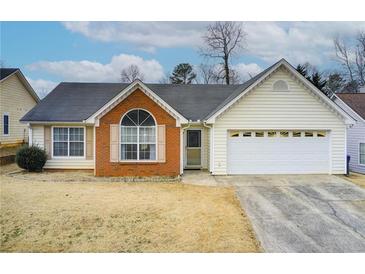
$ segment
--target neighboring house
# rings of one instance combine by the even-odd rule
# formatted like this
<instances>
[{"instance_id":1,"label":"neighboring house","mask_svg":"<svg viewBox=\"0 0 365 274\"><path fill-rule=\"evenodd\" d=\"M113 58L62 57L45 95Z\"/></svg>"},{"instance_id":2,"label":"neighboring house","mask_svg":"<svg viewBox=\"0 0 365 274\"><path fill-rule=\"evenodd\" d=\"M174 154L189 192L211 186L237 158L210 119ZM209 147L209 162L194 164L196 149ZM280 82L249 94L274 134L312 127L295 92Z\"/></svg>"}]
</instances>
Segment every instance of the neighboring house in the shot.
<instances>
[{"instance_id":1,"label":"neighboring house","mask_svg":"<svg viewBox=\"0 0 365 274\"><path fill-rule=\"evenodd\" d=\"M19 69L15 68L0 68L0 113L1 117L0 128L0 147L17 145L28 141L28 126L20 122L19 120L40 101L38 96Z\"/></svg>"},{"instance_id":2,"label":"neighboring house","mask_svg":"<svg viewBox=\"0 0 365 274\"><path fill-rule=\"evenodd\" d=\"M350 157L350 170L356 172L365 174L365 91L363 88L360 93L342 93L336 94L337 96L335 100L336 103L354 117L358 122L347 130L347 153Z\"/></svg>"},{"instance_id":3,"label":"neighboring house","mask_svg":"<svg viewBox=\"0 0 365 274\"><path fill-rule=\"evenodd\" d=\"M207 169L214 175L237 174L344 174L346 170L346 129L356 121L303 77L286 61L282 59L242 85L195 85L145 84L138 80L130 84L110 83L61 83L38 105L23 117L22 121L30 125L30 142L46 149L49 159L44 168L78 168L93 169L96 176L176 176L191 168Z\"/></svg>"}]
</instances>

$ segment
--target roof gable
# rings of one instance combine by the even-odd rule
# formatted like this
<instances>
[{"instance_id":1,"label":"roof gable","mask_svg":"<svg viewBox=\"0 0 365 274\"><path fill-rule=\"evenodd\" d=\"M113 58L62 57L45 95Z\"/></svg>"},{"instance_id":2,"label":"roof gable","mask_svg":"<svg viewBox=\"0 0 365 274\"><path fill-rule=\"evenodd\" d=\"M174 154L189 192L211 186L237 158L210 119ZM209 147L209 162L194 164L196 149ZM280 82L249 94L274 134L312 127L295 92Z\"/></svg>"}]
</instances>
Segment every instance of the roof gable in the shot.
<instances>
[{"instance_id":1,"label":"roof gable","mask_svg":"<svg viewBox=\"0 0 365 274\"><path fill-rule=\"evenodd\" d=\"M168 104L154 92L139 80L136 80L129 85L110 100L95 113L86 119L86 123L95 123L97 126L101 117L102 117L112 109L126 98L137 89L141 90L143 92L148 96L156 103L165 110L176 119L178 125L181 123L187 123L187 119L181 114Z\"/></svg>"},{"instance_id":2,"label":"roof gable","mask_svg":"<svg viewBox=\"0 0 365 274\"><path fill-rule=\"evenodd\" d=\"M15 74L17 75L19 80L25 87L29 93L37 103L41 100L40 99L37 94L27 80L21 71L17 68L0 68L0 82L2 82L9 78L11 76Z\"/></svg>"},{"instance_id":3,"label":"roof gable","mask_svg":"<svg viewBox=\"0 0 365 274\"><path fill-rule=\"evenodd\" d=\"M353 118L344 111L336 104L325 95L309 81L298 72L297 72L295 68L290 65L285 59L282 59L276 63L252 79L248 85L243 89L238 90L228 98L226 104L221 106L213 114L209 115L206 119L207 123L214 123L216 118L223 113L228 109L236 102L251 91L274 72L282 66L298 80L312 92L322 101L326 104L343 118L347 124L352 124L356 122Z\"/></svg>"}]
</instances>

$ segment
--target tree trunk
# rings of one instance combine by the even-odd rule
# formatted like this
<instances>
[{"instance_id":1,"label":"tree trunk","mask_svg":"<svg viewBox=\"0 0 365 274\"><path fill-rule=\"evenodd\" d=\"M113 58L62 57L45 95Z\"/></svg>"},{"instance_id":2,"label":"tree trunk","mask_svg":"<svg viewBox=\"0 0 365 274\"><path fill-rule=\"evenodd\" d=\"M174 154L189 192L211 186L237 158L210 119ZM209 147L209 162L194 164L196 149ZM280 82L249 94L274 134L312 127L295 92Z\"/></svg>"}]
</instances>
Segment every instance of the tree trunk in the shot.
<instances>
[{"instance_id":1,"label":"tree trunk","mask_svg":"<svg viewBox=\"0 0 365 274\"><path fill-rule=\"evenodd\" d=\"M224 64L225 76L226 84L229 85L230 83L230 73L228 61L228 56L225 56L224 59Z\"/></svg>"}]
</instances>

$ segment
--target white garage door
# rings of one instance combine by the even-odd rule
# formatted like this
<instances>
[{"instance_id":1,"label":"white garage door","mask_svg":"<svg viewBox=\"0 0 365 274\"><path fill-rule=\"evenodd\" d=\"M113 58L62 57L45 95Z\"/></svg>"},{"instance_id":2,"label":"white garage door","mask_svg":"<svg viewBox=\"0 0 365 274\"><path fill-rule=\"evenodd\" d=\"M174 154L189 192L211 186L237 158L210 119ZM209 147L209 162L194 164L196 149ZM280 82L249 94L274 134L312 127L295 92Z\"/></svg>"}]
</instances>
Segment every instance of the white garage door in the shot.
<instances>
[{"instance_id":1,"label":"white garage door","mask_svg":"<svg viewBox=\"0 0 365 274\"><path fill-rule=\"evenodd\" d=\"M268 131L251 131L228 131L228 141L227 170L228 174L310 174L329 173L329 160L330 156L329 149L329 134L325 131L276 131L272 130Z\"/></svg>"}]
</instances>

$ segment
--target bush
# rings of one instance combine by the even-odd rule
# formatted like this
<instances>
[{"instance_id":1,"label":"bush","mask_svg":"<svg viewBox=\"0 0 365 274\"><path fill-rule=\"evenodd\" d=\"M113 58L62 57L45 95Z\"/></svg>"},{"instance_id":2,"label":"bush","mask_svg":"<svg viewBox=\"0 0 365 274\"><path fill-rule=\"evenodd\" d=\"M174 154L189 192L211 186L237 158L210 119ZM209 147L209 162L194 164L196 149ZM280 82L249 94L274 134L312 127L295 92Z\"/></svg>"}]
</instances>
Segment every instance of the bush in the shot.
<instances>
[{"instance_id":1,"label":"bush","mask_svg":"<svg viewBox=\"0 0 365 274\"><path fill-rule=\"evenodd\" d=\"M32 172L33 171L38 171L36 172L42 171L43 167L45 164L47 160L47 155L45 150L40 148L36 146L23 146L17 151L15 159L16 162L19 167L27 170Z\"/></svg>"}]
</instances>

